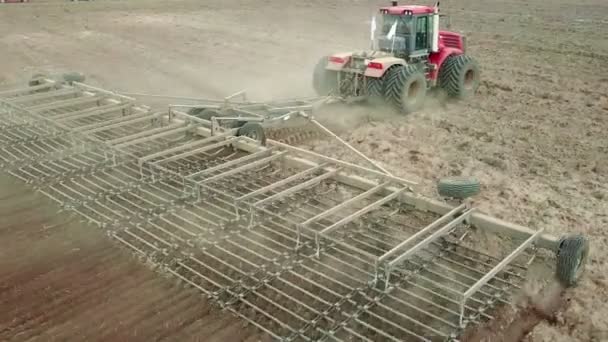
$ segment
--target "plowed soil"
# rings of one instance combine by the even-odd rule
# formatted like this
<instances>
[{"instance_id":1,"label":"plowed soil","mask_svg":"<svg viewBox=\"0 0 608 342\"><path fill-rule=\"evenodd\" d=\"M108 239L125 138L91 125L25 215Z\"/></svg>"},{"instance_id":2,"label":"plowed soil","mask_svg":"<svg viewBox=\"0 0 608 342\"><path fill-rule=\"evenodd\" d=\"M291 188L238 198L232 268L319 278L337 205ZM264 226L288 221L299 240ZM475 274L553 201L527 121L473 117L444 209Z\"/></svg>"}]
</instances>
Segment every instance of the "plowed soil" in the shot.
<instances>
[{"instance_id":1,"label":"plowed soil","mask_svg":"<svg viewBox=\"0 0 608 342\"><path fill-rule=\"evenodd\" d=\"M424 110L404 117L369 108L344 109L333 113L346 126L341 136L397 174L422 182L422 192L432 196L437 178L457 174L475 175L484 182L483 193L474 201L485 212L558 235L582 231L592 238L592 252L586 277L580 286L567 292L569 303L551 324L543 321L525 338L530 341L608 341L607 285L608 237L608 46L608 3L602 0L533 0L527 1L463 0L442 2L443 12L451 16L451 29L467 34L468 50L482 66L483 84L474 98L451 104L432 98ZM334 52L368 48L369 20L376 7L389 1L317 0L290 2L276 0L258 1L159 1L101 1L76 3L32 1L28 4L0 4L0 84L24 83L34 72L82 71L90 83L119 90L218 98L246 88L251 99L264 99L312 95L311 72L319 57ZM1 321L2 338L16 333L53 336L82 333L113 337L109 334L152 334L152 328L171 334L178 329L157 324L163 320L149 311L169 304L163 299L179 295L186 304L187 296L151 273L114 254L106 244L85 239L78 229L64 226L40 232L48 217L27 209L16 213L1 189L3 212L13 212L14 223L3 223L1 237L3 302L8 301L3 317L18 313L16 321ZM238 325L219 318L208 324L205 315L174 309L172 314L163 316L190 326L182 331L189 334L206 324L209 331L221 327L236 330ZM75 307L65 313L53 302L76 300ZM311 147L335 154L327 141ZM48 250L68 237L71 244ZM71 262L70 254L84 258L82 264ZM78 297L79 290L91 292L92 296ZM121 274L140 287L129 286ZM15 283L24 290L10 292ZM48 233L55 241L46 244ZM73 291L72 295L62 295L60 291ZM204 314L203 301L196 297Z\"/></svg>"},{"instance_id":2,"label":"plowed soil","mask_svg":"<svg viewBox=\"0 0 608 342\"><path fill-rule=\"evenodd\" d=\"M211 306L199 292L177 285L174 279L168 279L146 267L146 265L112 242L99 231L65 214L57 214L57 207L41 196L37 196L23 186L11 184L7 176L3 176L2 195L0 202L0 320L0 341L185 341L259 341L260 337L255 330L244 327L242 321Z\"/></svg>"}]
</instances>

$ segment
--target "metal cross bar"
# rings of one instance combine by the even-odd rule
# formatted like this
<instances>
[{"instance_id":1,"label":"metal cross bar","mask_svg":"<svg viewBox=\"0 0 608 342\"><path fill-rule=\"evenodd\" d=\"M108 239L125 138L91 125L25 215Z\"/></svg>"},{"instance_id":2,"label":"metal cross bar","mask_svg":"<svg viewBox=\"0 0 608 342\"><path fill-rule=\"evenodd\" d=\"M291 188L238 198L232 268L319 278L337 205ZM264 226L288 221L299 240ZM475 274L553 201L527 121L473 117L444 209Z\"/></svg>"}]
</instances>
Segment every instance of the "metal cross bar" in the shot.
<instances>
[{"instance_id":1,"label":"metal cross bar","mask_svg":"<svg viewBox=\"0 0 608 342\"><path fill-rule=\"evenodd\" d=\"M254 204L255 207L263 205L265 203L271 202L280 198L290 195L299 191L310 187L318 184L323 181L336 175L339 169L328 171L321 175L311 179L305 182L289 188L259 201Z\"/></svg>"},{"instance_id":2,"label":"metal cross bar","mask_svg":"<svg viewBox=\"0 0 608 342\"><path fill-rule=\"evenodd\" d=\"M31 106L27 106L27 109L31 111L44 111L57 109L65 107L77 105L82 105L97 102L102 100L105 98L102 96L81 96L83 97L78 97L70 99L56 101L44 104L37 105Z\"/></svg>"},{"instance_id":3,"label":"metal cross bar","mask_svg":"<svg viewBox=\"0 0 608 342\"><path fill-rule=\"evenodd\" d=\"M476 209L473 208L468 210L463 213L457 218L451 221L440 229L400 255L400 256L389 262L389 267L393 268L392 267L397 264L403 261L420 250L424 248L455 227L470 217L471 213Z\"/></svg>"},{"instance_id":4,"label":"metal cross bar","mask_svg":"<svg viewBox=\"0 0 608 342\"><path fill-rule=\"evenodd\" d=\"M137 115L133 115L123 116L118 118L91 124L78 127L72 130L75 131L80 132L84 134L90 134L131 124L152 119L157 118L163 115L165 113L160 112L152 114L147 112Z\"/></svg>"},{"instance_id":5,"label":"metal cross bar","mask_svg":"<svg viewBox=\"0 0 608 342\"><path fill-rule=\"evenodd\" d=\"M120 148L138 144L143 143L159 138L171 135L173 134L185 132L193 128L190 126L185 126L182 124L175 124L167 126L158 128L125 137L111 140L107 142L117 148Z\"/></svg>"},{"instance_id":6,"label":"metal cross bar","mask_svg":"<svg viewBox=\"0 0 608 342\"><path fill-rule=\"evenodd\" d=\"M385 182L374 187L354 197L315 216L307 220L300 225L305 226L315 221L317 221L338 212L347 207L376 193L382 189L390 185L391 182Z\"/></svg>"},{"instance_id":7,"label":"metal cross bar","mask_svg":"<svg viewBox=\"0 0 608 342\"><path fill-rule=\"evenodd\" d=\"M375 176L401 184L405 184L414 186L419 183L393 176L390 176L382 172L367 168L361 166L346 162L333 158L329 157L310 151L273 140L268 140L266 144L277 146L291 151L295 153L299 153L305 155L331 163L346 168L353 170L362 171Z\"/></svg>"},{"instance_id":8,"label":"metal cross bar","mask_svg":"<svg viewBox=\"0 0 608 342\"><path fill-rule=\"evenodd\" d=\"M472 296L476 292L488 282L497 274L502 270L511 262L516 258L527 248L536 241L539 236L543 233L544 229L541 229L531 236L520 245L510 254L506 257L490 271L487 273L466 291L463 296L464 300L466 300Z\"/></svg>"},{"instance_id":9,"label":"metal cross bar","mask_svg":"<svg viewBox=\"0 0 608 342\"><path fill-rule=\"evenodd\" d=\"M274 183L242 196L236 199L237 202L241 202L249 199L266 192L272 191L272 190L290 183L305 177L327 166L327 164L322 164L305 170L295 174L289 177Z\"/></svg>"},{"instance_id":10,"label":"metal cross bar","mask_svg":"<svg viewBox=\"0 0 608 342\"><path fill-rule=\"evenodd\" d=\"M163 163L177 160L208 151L231 144L238 138L234 137L230 137L223 141L210 145L199 148L194 150L188 151L169 157L154 162L154 164L159 164ZM184 149L191 148L202 144L206 144L224 137L219 135L218 136L214 136L198 141L193 142L189 144L176 147L168 150L164 150L157 153L140 158L140 164L149 160L168 154L180 151Z\"/></svg>"},{"instance_id":11,"label":"metal cross bar","mask_svg":"<svg viewBox=\"0 0 608 342\"><path fill-rule=\"evenodd\" d=\"M273 149L274 148L270 148L241 157L218 165L213 167L202 170L189 175L188 174L188 178L194 178L210 174L219 170L224 169L258 158L258 157L272 153Z\"/></svg>"},{"instance_id":12,"label":"metal cross bar","mask_svg":"<svg viewBox=\"0 0 608 342\"><path fill-rule=\"evenodd\" d=\"M21 93L36 91L47 89L55 86L55 84L51 83L46 83L40 85L23 88L11 90L4 91L0 92L0 97L7 98L13 96L19 95Z\"/></svg>"},{"instance_id":13,"label":"metal cross bar","mask_svg":"<svg viewBox=\"0 0 608 342\"><path fill-rule=\"evenodd\" d=\"M363 215L371 211L376 209L381 206L396 198L403 192L407 189L406 188L402 188L385 197L361 209L355 213L346 217L335 223L325 228L318 233L322 234L326 234L344 225L349 223Z\"/></svg>"},{"instance_id":14,"label":"metal cross bar","mask_svg":"<svg viewBox=\"0 0 608 342\"><path fill-rule=\"evenodd\" d=\"M396 253L400 249L419 238L424 234L444 223L447 219L451 218L458 213L466 209L466 204L463 204L449 212L433 222L404 241L392 249L381 256L378 260L378 262L384 262L388 258Z\"/></svg>"},{"instance_id":15,"label":"metal cross bar","mask_svg":"<svg viewBox=\"0 0 608 342\"><path fill-rule=\"evenodd\" d=\"M277 159L283 156L288 152L285 151L281 151L270 156L245 165L239 167L205 179L196 183L199 184L203 184L215 181L219 179L233 175L248 170L253 169ZM189 179L191 177L186 177Z\"/></svg>"},{"instance_id":16,"label":"metal cross bar","mask_svg":"<svg viewBox=\"0 0 608 342\"><path fill-rule=\"evenodd\" d=\"M81 92L73 88L60 88L62 89L47 91L49 92L30 94L32 95L26 95L8 99L4 100L14 104L31 101L38 100L42 100L58 96L62 96L79 94Z\"/></svg>"},{"instance_id":17,"label":"metal cross bar","mask_svg":"<svg viewBox=\"0 0 608 342\"><path fill-rule=\"evenodd\" d=\"M296 106L276 107L272 107L268 108L269 113L294 112L292 111L309 111L312 109L312 105L303 105L301 106Z\"/></svg>"},{"instance_id":18,"label":"metal cross bar","mask_svg":"<svg viewBox=\"0 0 608 342\"><path fill-rule=\"evenodd\" d=\"M110 103L110 104L94 107L72 112L56 115L48 115L54 120L60 121L67 120L73 120L85 118L93 116L100 115L126 109L132 107L132 103Z\"/></svg>"},{"instance_id":19,"label":"metal cross bar","mask_svg":"<svg viewBox=\"0 0 608 342\"><path fill-rule=\"evenodd\" d=\"M350 150L366 161L371 165L385 174L389 176L393 176L392 174L377 163L366 156L358 150L338 136L332 132L327 128L316 120L310 118L310 121L320 129L330 136L334 138Z\"/></svg>"}]
</instances>

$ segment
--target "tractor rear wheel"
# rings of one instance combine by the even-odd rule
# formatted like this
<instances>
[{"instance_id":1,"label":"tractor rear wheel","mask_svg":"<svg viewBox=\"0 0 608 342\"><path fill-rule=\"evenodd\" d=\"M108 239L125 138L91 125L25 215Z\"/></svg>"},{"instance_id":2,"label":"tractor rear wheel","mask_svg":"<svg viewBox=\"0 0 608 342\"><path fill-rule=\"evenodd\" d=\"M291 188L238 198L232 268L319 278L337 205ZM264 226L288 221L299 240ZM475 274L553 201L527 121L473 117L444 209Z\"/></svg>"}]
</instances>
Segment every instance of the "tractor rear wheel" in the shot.
<instances>
[{"instance_id":1,"label":"tractor rear wheel","mask_svg":"<svg viewBox=\"0 0 608 342\"><path fill-rule=\"evenodd\" d=\"M328 70L326 68L329 58L326 56L319 60L314 70L313 79L313 86L316 92L320 96L326 96L337 90L339 85L336 71Z\"/></svg>"},{"instance_id":2,"label":"tractor rear wheel","mask_svg":"<svg viewBox=\"0 0 608 342\"><path fill-rule=\"evenodd\" d=\"M452 55L447 58L443 64L439 72L439 86L443 89L452 97L463 99L476 92L480 83L480 72L478 64L472 57L465 55Z\"/></svg>"},{"instance_id":3,"label":"tractor rear wheel","mask_svg":"<svg viewBox=\"0 0 608 342\"><path fill-rule=\"evenodd\" d=\"M367 89L367 93L369 101L373 104L380 104L382 101L384 93L384 78L366 77Z\"/></svg>"},{"instance_id":4,"label":"tractor rear wheel","mask_svg":"<svg viewBox=\"0 0 608 342\"><path fill-rule=\"evenodd\" d=\"M422 70L412 65L401 65L392 68L387 71L387 75L385 87L385 98L399 110L407 114L415 111L419 109L423 106L427 90L427 81L425 75Z\"/></svg>"}]
</instances>

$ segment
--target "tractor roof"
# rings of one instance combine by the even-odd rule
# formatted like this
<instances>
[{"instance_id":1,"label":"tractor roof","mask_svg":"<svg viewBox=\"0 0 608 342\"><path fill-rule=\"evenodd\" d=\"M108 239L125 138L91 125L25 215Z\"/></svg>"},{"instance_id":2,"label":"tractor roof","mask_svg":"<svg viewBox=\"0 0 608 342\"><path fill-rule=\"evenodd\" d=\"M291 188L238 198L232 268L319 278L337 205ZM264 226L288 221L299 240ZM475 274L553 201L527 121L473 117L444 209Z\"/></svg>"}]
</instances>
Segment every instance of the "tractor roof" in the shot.
<instances>
[{"instance_id":1,"label":"tractor roof","mask_svg":"<svg viewBox=\"0 0 608 342\"><path fill-rule=\"evenodd\" d=\"M402 15L406 12L410 12L414 15L421 14L427 14L434 13L434 7L427 6L413 5L406 5L402 6L395 6L381 7L380 10L382 13L394 15Z\"/></svg>"}]
</instances>

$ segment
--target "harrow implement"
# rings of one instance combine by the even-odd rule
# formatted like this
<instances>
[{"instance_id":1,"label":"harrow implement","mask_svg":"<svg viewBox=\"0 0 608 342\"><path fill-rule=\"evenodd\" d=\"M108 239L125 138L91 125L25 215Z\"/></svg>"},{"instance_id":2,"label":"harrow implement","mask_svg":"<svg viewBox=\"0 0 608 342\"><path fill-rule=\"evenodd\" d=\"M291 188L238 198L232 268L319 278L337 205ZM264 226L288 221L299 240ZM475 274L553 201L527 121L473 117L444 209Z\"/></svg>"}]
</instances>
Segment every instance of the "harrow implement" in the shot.
<instances>
[{"instance_id":1,"label":"harrow implement","mask_svg":"<svg viewBox=\"0 0 608 342\"><path fill-rule=\"evenodd\" d=\"M64 210L77 213L82 219L106 231L108 235L165 272L201 291L224 308L281 341L457 341L466 330L491 319L501 306L510 304L524 285L530 265L538 258L540 248L559 252L557 273L561 280L570 269L560 269L560 257L586 256L586 250L561 250L562 241L541 231L518 226L484 215L466 203L453 205L419 196L414 182L269 139L265 147L245 136L236 136L238 128L216 127L213 122L170 108L168 112L155 112L130 98L75 82L70 86L47 80L34 87L1 92L0 160L2 169L53 200ZM501 249L487 251L477 238L482 232L500 242Z\"/></svg>"}]
</instances>

